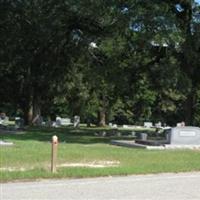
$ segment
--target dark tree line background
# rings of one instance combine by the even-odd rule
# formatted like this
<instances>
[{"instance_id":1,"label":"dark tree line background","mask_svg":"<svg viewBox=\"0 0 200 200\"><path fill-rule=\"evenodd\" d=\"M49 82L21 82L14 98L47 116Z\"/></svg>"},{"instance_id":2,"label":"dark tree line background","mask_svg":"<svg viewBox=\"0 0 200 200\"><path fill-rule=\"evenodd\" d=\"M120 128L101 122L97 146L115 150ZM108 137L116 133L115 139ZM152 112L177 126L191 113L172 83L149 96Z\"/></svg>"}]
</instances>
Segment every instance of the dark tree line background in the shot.
<instances>
[{"instance_id":1,"label":"dark tree line background","mask_svg":"<svg viewBox=\"0 0 200 200\"><path fill-rule=\"evenodd\" d=\"M184 121L190 125L200 125L200 5L191 0L108 0L0 0L0 111L12 116L23 116L27 124L31 124L36 115L40 115L44 117L54 119L55 115L68 116L80 115L83 122L89 121L103 126L110 121L120 124L137 124L150 120L154 122L159 121L172 125L179 121Z\"/></svg>"}]
</instances>

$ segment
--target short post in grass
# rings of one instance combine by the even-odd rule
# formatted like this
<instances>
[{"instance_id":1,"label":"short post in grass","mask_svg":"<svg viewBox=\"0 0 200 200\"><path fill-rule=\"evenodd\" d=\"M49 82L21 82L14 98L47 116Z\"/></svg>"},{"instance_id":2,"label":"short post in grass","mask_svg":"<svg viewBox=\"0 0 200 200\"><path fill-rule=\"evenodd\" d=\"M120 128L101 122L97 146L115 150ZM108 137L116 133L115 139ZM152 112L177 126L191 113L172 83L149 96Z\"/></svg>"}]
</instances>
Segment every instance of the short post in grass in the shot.
<instances>
[{"instance_id":1,"label":"short post in grass","mask_svg":"<svg viewBox=\"0 0 200 200\"><path fill-rule=\"evenodd\" d=\"M51 162L51 172L54 173L56 172L56 168L57 154L58 139L58 138L55 134L52 138L52 147Z\"/></svg>"}]
</instances>

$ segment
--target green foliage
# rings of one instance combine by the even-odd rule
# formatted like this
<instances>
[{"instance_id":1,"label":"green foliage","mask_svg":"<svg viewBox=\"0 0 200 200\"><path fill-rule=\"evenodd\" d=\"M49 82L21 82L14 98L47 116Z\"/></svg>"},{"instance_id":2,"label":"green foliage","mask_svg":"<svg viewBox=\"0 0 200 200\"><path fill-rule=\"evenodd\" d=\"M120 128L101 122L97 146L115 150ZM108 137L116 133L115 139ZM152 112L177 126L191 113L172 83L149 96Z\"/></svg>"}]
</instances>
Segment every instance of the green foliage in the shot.
<instances>
[{"instance_id":1,"label":"green foliage","mask_svg":"<svg viewBox=\"0 0 200 200\"><path fill-rule=\"evenodd\" d=\"M200 125L198 108L199 98L198 90L199 85L200 61L199 51L200 47L200 29L199 14L200 6L192 1L161 1L156 0L146 1L139 0L117 1L90 0L80 1L69 0L25 1L11 1L0 1L1 14L0 23L1 40L0 59L0 85L6 86L0 88L1 103L0 109L13 114L18 110L31 120L38 114L46 116L53 116L57 115L66 116L80 115L83 121L94 121L124 123L141 123L145 120L168 122L172 125L180 120L192 124Z\"/></svg>"}]
</instances>

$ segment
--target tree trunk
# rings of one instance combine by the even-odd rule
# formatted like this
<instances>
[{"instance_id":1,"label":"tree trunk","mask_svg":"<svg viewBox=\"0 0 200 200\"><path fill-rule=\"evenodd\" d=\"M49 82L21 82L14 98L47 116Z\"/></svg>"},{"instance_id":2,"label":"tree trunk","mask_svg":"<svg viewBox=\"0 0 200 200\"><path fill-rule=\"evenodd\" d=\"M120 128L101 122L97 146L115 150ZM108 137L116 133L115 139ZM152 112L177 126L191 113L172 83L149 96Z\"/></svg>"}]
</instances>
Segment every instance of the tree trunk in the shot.
<instances>
[{"instance_id":1,"label":"tree trunk","mask_svg":"<svg viewBox=\"0 0 200 200\"><path fill-rule=\"evenodd\" d=\"M187 97L185 104L185 110L184 108L185 114L185 119L186 125L193 125L194 115L194 95L195 93L193 91L192 89L192 91Z\"/></svg>"},{"instance_id":2,"label":"tree trunk","mask_svg":"<svg viewBox=\"0 0 200 200\"><path fill-rule=\"evenodd\" d=\"M33 114L33 107L31 102L25 102L27 103L23 104L22 109L23 113L24 123L26 125L31 125Z\"/></svg>"},{"instance_id":3,"label":"tree trunk","mask_svg":"<svg viewBox=\"0 0 200 200\"><path fill-rule=\"evenodd\" d=\"M106 126L106 113L104 109L103 109L99 111L99 126Z\"/></svg>"},{"instance_id":4,"label":"tree trunk","mask_svg":"<svg viewBox=\"0 0 200 200\"><path fill-rule=\"evenodd\" d=\"M100 107L98 115L99 122L99 126L106 126L106 121L107 117L106 119L107 111L106 113L107 109L108 102L105 94L102 94L100 97Z\"/></svg>"},{"instance_id":5,"label":"tree trunk","mask_svg":"<svg viewBox=\"0 0 200 200\"><path fill-rule=\"evenodd\" d=\"M22 108L24 115L24 121L25 125L31 125L35 123L40 116L41 114L41 107L39 102L39 98L31 97L30 98L30 99L25 102L22 107Z\"/></svg>"},{"instance_id":6,"label":"tree trunk","mask_svg":"<svg viewBox=\"0 0 200 200\"><path fill-rule=\"evenodd\" d=\"M29 116L27 116L28 118L28 125L31 125L32 124L33 114L33 105L29 105L31 106L29 107L27 115Z\"/></svg>"},{"instance_id":7,"label":"tree trunk","mask_svg":"<svg viewBox=\"0 0 200 200\"><path fill-rule=\"evenodd\" d=\"M33 102L33 112L32 119L31 123L33 124L37 124L40 123L41 111L40 101L38 97L34 97Z\"/></svg>"},{"instance_id":8,"label":"tree trunk","mask_svg":"<svg viewBox=\"0 0 200 200\"><path fill-rule=\"evenodd\" d=\"M193 58L191 55L193 54L193 50L192 31L191 25L192 23L192 1L188 1L187 3L181 3L181 5L184 9L182 13L182 19L181 17L182 22L181 25L183 33L185 33L185 41L183 47L183 53L182 64L181 62L183 72L187 75L192 82L191 81L192 85L191 90L188 95L187 93L187 98L184 105L184 119L186 123L186 125L192 125L193 121L194 109L194 92L195 84L193 80L194 74L195 76L194 69L195 67L193 63Z\"/></svg>"}]
</instances>

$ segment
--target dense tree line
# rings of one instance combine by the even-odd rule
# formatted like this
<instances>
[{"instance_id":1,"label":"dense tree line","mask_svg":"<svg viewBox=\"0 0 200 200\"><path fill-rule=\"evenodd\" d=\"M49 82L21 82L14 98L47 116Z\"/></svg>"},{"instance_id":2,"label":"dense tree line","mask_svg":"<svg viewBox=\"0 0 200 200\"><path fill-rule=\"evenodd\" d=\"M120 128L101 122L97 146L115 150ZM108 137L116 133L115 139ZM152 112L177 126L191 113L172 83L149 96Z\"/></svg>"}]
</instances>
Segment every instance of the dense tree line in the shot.
<instances>
[{"instance_id":1,"label":"dense tree line","mask_svg":"<svg viewBox=\"0 0 200 200\"><path fill-rule=\"evenodd\" d=\"M71 0L0 0L0 32L1 36L0 61L0 111L14 116L19 115L23 116L26 122L31 124L36 115L40 115L54 119L55 115L68 116L80 115L85 122L93 122L102 126L111 121L121 124L126 123L141 123L145 121L161 121L173 125L179 121L186 121L186 124L195 125L200 125L200 5L191 0L166 0L162 1L156 0L147 1L141 0L128 0L124 1L108 0L85 0L81 1Z\"/></svg>"}]
</instances>

